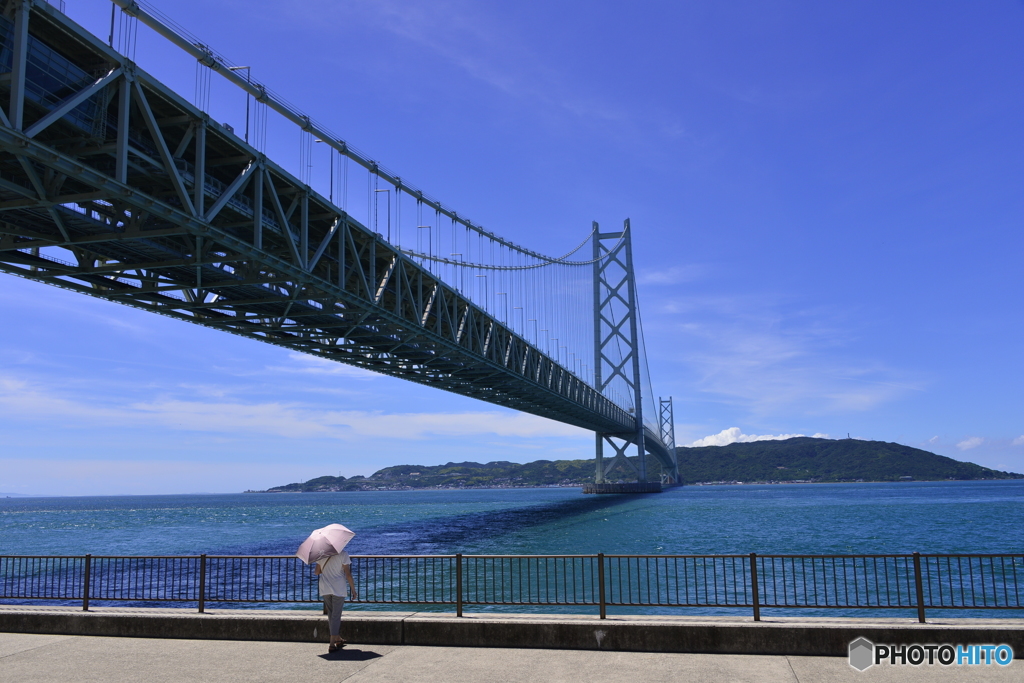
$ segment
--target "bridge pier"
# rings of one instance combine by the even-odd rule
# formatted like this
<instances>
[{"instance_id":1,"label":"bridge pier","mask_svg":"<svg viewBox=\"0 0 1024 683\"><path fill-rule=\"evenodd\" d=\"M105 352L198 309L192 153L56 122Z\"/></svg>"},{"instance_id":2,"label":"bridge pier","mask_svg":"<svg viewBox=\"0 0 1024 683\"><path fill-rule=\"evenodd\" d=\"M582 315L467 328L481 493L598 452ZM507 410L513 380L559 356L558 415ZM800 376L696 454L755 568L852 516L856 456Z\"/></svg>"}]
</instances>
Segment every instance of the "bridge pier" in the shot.
<instances>
[{"instance_id":1,"label":"bridge pier","mask_svg":"<svg viewBox=\"0 0 1024 683\"><path fill-rule=\"evenodd\" d=\"M628 482L624 483L603 483L585 484L583 487L583 494L634 494L655 493L662 492L663 488L661 482Z\"/></svg>"}]
</instances>

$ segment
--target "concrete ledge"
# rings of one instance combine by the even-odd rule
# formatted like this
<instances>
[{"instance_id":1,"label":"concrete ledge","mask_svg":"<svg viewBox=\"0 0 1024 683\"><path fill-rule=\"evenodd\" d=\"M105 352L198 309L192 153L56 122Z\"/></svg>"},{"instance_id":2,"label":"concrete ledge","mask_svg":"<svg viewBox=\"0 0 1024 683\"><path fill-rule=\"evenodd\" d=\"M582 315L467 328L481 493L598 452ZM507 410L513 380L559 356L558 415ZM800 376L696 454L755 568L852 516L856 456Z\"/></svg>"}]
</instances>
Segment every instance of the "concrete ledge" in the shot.
<instances>
[{"instance_id":1,"label":"concrete ledge","mask_svg":"<svg viewBox=\"0 0 1024 683\"><path fill-rule=\"evenodd\" d=\"M475 615L460 619L419 613L406 619L404 623L405 644L481 647L507 647L656 652L817 656L847 656L849 643L862 636L876 643L895 644L932 643L1005 643L1024 654L1024 620L1006 620L978 622L959 620L955 623L918 624L907 620L848 620L782 619L757 622L726 619L652 619L648 617L571 620L560 617L514 619Z\"/></svg>"},{"instance_id":2,"label":"concrete ledge","mask_svg":"<svg viewBox=\"0 0 1024 683\"><path fill-rule=\"evenodd\" d=\"M405 612L390 613L348 610L342 620L343 634L351 643L394 645L563 649L650 652L824 656L847 656L849 643L859 637L886 644L938 643L962 644L1007 643L1018 653L1024 653L1024 620L949 619L921 625L908 619L838 619L780 618L754 622L748 618L616 616L603 620L587 615L516 615L470 614L460 619L450 614ZM258 610L215 610L202 614L181 609L99 608L86 612L70 607L44 607L0 606L0 631L7 632L156 638L327 642L327 619L315 611Z\"/></svg>"},{"instance_id":3,"label":"concrete ledge","mask_svg":"<svg viewBox=\"0 0 1024 683\"><path fill-rule=\"evenodd\" d=\"M329 633L326 617L314 611L303 612L279 610L214 610L201 614L191 611L171 609L156 610L124 608L96 609L86 612L72 608L20 608L0 607L0 631L11 632L146 638L150 637L180 639L249 640L296 642L327 642ZM348 614L344 620L346 637L353 642L373 644L401 644L404 618L414 613L377 613L368 618Z\"/></svg>"}]
</instances>

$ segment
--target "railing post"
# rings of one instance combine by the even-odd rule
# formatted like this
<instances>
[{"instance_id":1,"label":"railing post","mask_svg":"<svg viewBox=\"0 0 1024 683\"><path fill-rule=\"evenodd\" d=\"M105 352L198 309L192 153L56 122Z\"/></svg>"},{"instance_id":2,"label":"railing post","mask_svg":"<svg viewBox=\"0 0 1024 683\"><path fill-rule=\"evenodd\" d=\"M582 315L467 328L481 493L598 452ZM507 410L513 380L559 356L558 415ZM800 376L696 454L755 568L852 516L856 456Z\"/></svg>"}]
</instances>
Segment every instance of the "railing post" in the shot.
<instances>
[{"instance_id":1,"label":"railing post","mask_svg":"<svg viewBox=\"0 0 1024 683\"><path fill-rule=\"evenodd\" d=\"M84 575L83 598L83 611L88 611L89 607L89 602L91 582L91 554L85 554Z\"/></svg>"},{"instance_id":2,"label":"railing post","mask_svg":"<svg viewBox=\"0 0 1024 683\"><path fill-rule=\"evenodd\" d=\"M598 564L599 601L599 611L600 619L606 619L606 603L605 580L605 571L604 554L599 552L597 556Z\"/></svg>"},{"instance_id":3,"label":"railing post","mask_svg":"<svg viewBox=\"0 0 1024 683\"><path fill-rule=\"evenodd\" d=\"M457 552L456 557L456 605L457 617L463 617L463 577L462 554Z\"/></svg>"},{"instance_id":4,"label":"railing post","mask_svg":"<svg viewBox=\"0 0 1024 683\"><path fill-rule=\"evenodd\" d=\"M754 621L760 621L759 591L758 588L757 561L757 555L753 552L749 554L750 571L752 592L753 614Z\"/></svg>"},{"instance_id":5,"label":"railing post","mask_svg":"<svg viewBox=\"0 0 1024 683\"><path fill-rule=\"evenodd\" d=\"M204 613L205 609L205 589L206 577L207 555L202 553L200 557L199 578L199 585L198 608L198 613Z\"/></svg>"},{"instance_id":6,"label":"railing post","mask_svg":"<svg viewBox=\"0 0 1024 683\"><path fill-rule=\"evenodd\" d=\"M921 562L921 557L919 552L913 552L913 558L917 603L918 615L919 623L926 623L924 601L923 582Z\"/></svg>"}]
</instances>

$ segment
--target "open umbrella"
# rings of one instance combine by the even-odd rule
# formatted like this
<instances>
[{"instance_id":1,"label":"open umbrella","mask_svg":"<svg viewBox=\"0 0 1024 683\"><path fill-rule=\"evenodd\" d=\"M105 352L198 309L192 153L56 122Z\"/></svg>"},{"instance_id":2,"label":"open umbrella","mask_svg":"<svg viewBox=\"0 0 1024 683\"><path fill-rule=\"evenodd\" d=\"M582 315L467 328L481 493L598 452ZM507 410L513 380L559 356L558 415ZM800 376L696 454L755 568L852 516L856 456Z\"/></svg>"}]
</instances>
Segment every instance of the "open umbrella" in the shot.
<instances>
[{"instance_id":1,"label":"open umbrella","mask_svg":"<svg viewBox=\"0 0 1024 683\"><path fill-rule=\"evenodd\" d=\"M308 565L326 557L338 554L356 534L341 524L331 524L325 527L316 530L301 544L296 552L296 556Z\"/></svg>"}]
</instances>

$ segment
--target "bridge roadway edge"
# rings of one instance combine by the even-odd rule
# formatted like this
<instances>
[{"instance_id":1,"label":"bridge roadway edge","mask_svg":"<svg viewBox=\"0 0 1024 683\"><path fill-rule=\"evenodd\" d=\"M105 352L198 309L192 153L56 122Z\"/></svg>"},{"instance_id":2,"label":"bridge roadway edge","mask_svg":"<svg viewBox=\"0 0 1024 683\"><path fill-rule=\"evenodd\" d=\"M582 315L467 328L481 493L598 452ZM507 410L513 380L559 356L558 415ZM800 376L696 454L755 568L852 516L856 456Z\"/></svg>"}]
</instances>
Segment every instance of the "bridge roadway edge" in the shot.
<instances>
[{"instance_id":1,"label":"bridge roadway edge","mask_svg":"<svg viewBox=\"0 0 1024 683\"><path fill-rule=\"evenodd\" d=\"M943 643L956 644L1009 644L1015 653L1024 654L1024 619L938 619L922 625L908 618L827 618L781 617L754 622L748 617L610 616L602 621L596 615L468 614L463 617L433 612L376 612L348 610L342 621L342 635L353 644L588 650L638 652L818 656L847 657L848 644L859 637L883 644ZM327 642L327 618L313 611L265 610L210 610L203 614L178 608L94 608L84 613L80 608L1 605L0 632L144 638L277 641L286 642Z\"/></svg>"}]
</instances>

